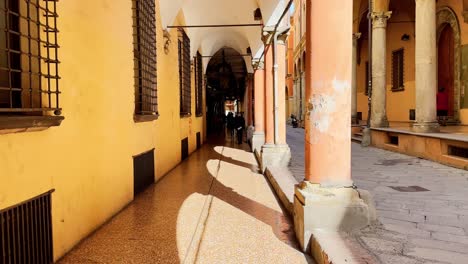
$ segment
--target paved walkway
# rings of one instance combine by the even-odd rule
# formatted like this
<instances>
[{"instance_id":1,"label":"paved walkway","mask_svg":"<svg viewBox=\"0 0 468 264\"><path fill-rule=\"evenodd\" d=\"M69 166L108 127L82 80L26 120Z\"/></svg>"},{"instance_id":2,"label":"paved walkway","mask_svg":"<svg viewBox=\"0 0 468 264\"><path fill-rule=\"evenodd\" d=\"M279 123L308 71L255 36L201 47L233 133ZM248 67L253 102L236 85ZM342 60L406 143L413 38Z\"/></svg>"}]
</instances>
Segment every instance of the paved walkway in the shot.
<instances>
[{"instance_id":1,"label":"paved walkway","mask_svg":"<svg viewBox=\"0 0 468 264\"><path fill-rule=\"evenodd\" d=\"M309 259L298 250L291 221L284 215L283 211L263 175L259 174L255 158L252 153L246 151L233 145L223 143L206 145L173 170L160 181L139 196L124 210L63 258L59 263L225 263L310 263Z\"/></svg>"},{"instance_id":2,"label":"paved walkway","mask_svg":"<svg viewBox=\"0 0 468 264\"><path fill-rule=\"evenodd\" d=\"M358 144L352 143L352 171L353 179L359 188L369 190L375 199L381 226L364 230L358 236L359 241L384 263L457 263L464 264L468 263L468 171L452 168L433 162L395 153L374 148L363 148ZM288 128L288 135L287 140L294 154L290 168L299 182L304 176L304 129ZM418 186L428 190L423 192L419 187L396 189L409 186Z\"/></svg>"}]
</instances>

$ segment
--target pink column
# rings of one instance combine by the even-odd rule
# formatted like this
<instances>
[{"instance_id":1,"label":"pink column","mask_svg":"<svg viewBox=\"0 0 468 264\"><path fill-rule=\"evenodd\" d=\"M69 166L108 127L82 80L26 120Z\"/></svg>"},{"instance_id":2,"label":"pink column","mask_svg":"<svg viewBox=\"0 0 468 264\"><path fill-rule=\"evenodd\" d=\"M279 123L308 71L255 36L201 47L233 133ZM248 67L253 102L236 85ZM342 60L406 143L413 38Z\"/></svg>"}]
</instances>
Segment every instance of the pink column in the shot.
<instances>
[{"instance_id":1,"label":"pink column","mask_svg":"<svg viewBox=\"0 0 468 264\"><path fill-rule=\"evenodd\" d=\"M265 46L266 49L264 57L265 57L265 100L265 144L274 144L274 116L273 85L273 55L271 46Z\"/></svg>"},{"instance_id":2,"label":"pink column","mask_svg":"<svg viewBox=\"0 0 468 264\"><path fill-rule=\"evenodd\" d=\"M348 186L352 185L350 168L351 162L351 94L352 72L352 42L350 38L352 34L352 19L353 1L333 0L307 0L306 57L306 96L307 113L305 123L306 128L305 143L306 150L305 165L306 172L305 179L312 183L318 183L325 187L330 186Z\"/></svg>"},{"instance_id":3,"label":"pink column","mask_svg":"<svg viewBox=\"0 0 468 264\"><path fill-rule=\"evenodd\" d=\"M286 107L285 103L286 97L285 93L286 81L286 49L285 40L287 36L286 34L278 37L277 48L276 47L277 57L277 63L278 67L277 71L278 77L278 134L278 140L277 144L283 145L286 144Z\"/></svg>"},{"instance_id":4,"label":"pink column","mask_svg":"<svg viewBox=\"0 0 468 264\"><path fill-rule=\"evenodd\" d=\"M265 73L261 64L257 69L254 74L254 83L255 103L254 101L255 111L254 115L255 121L255 132L260 133L264 133L265 124L264 117L264 113L265 107L264 103L265 77Z\"/></svg>"},{"instance_id":5,"label":"pink column","mask_svg":"<svg viewBox=\"0 0 468 264\"><path fill-rule=\"evenodd\" d=\"M254 125L253 124L253 78L252 74L249 74L248 81L248 118L248 126Z\"/></svg>"}]
</instances>

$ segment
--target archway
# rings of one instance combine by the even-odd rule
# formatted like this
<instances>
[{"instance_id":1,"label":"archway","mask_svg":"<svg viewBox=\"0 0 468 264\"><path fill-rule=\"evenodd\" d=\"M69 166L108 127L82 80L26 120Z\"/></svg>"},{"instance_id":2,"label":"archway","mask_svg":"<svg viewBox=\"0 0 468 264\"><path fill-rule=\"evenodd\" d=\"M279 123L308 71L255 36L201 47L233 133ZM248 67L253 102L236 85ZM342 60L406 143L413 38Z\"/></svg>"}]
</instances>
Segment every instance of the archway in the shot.
<instances>
[{"instance_id":1,"label":"archway","mask_svg":"<svg viewBox=\"0 0 468 264\"><path fill-rule=\"evenodd\" d=\"M242 107L246 88L247 74L247 70L243 56L233 49L228 47L223 47L210 59L206 71L207 80L206 91L207 121L207 135L220 134L224 132L224 123L227 112L243 112Z\"/></svg>"},{"instance_id":2,"label":"archway","mask_svg":"<svg viewBox=\"0 0 468 264\"><path fill-rule=\"evenodd\" d=\"M437 15L438 66L438 87L440 90L438 94L438 110L443 110L438 112L438 116L443 116L445 113L448 117L449 121L456 122L459 120L460 99L460 79L461 75L460 68L461 67L460 60L460 32L458 20L454 12L449 7L445 7L438 10ZM441 88L445 88L443 92Z\"/></svg>"},{"instance_id":3,"label":"archway","mask_svg":"<svg viewBox=\"0 0 468 264\"><path fill-rule=\"evenodd\" d=\"M453 44L454 40L453 35L453 29L449 26L445 26L441 32L438 43L438 83L437 106L437 116L442 117L448 116L452 117L454 113L453 101L454 87L454 48Z\"/></svg>"}]
</instances>

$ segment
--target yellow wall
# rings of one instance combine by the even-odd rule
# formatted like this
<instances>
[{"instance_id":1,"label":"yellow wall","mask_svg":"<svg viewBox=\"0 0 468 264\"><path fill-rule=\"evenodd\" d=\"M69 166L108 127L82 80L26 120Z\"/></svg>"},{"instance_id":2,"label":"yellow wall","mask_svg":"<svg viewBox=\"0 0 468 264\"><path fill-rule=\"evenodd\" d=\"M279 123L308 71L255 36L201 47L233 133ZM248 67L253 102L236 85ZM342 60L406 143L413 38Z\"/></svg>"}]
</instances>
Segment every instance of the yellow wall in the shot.
<instances>
[{"instance_id":1,"label":"yellow wall","mask_svg":"<svg viewBox=\"0 0 468 264\"><path fill-rule=\"evenodd\" d=\"M138 123L133 121L134 103L132 12L131 1L82 0L78 1L62 1L58 3L59 22L60 68L61 105L65 119L60 127L49 128L43 131L0 135L0 208L8 207L54 188L52 203L54 250L56 259L121 209L133 199L133 156L155 148L156 179L161 177L180 162L180 140L189 134L190 151L194 150L196 132L203 131L203 118L193 117L181 120L179 113L179 86L177 58L177 30L171 30L172 40L169 54L164 54L161 22L157 21L158 61L158 97L160 117L157 121ZM191 112L195 113L195 104L193 100Z\"/></svg>"}]
</instances>

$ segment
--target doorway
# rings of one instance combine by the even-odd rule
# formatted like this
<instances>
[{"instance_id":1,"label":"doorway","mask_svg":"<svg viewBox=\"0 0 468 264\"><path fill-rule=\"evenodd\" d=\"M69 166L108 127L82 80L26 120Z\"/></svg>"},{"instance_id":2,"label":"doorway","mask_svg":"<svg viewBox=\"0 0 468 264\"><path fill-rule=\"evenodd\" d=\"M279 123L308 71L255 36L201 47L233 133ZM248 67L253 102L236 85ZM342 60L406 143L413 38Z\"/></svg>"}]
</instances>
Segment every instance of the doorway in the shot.
<instances>
[{"instance_id":1,"label":"doorway","mask_svg":"<svg viewBox=\"0 0 468 264\"><path fill-rule=\"evenodd\" d=\"M454 74L455 58L454 54L455 50L454 37L454 32L452 28L449 24L445 24L440 33L438 45L438 71L437 114L439 118L445 116L451 119L455 118L454 117L454 82L455 78Z\"/></svg>"}]
</instances>

